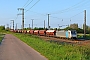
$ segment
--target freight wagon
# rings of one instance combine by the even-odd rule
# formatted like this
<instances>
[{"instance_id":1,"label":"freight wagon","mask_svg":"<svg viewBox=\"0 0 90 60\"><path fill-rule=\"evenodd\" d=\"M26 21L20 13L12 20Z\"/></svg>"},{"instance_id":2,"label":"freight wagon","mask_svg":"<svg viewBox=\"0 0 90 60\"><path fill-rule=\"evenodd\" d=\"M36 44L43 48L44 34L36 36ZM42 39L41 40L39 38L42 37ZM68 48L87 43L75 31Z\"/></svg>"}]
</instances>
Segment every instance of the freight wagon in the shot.
<instances>
[{"instance_id":1,"label":"freight wagon","mask_svg":"<svg viewBox=\"0 0 90 60\"><path fill-rule=\"evenodd\" d=\"M46 30L39 30L39 35L42 36L46 36Z\"/></svg>"},{"instance_id":2,"label":"freight wagon","mask_svg":"<svg viewBox=\"0 0 90 60\"><path fill-rule=\"evenodd\" d=\"M27 30L28 35L30 32L30 30Z\"/></svg>"},{"instance_id":3,"label":"freight wagon","mask_svg":"<svg viewBox=\"0 0 90 60\"><path fill-rule=\"evenodd\" d=\"M34 34L34 30L30 30L30 34Z\"/></svg>"},{"instance_id":4,"label":"freight wagon","mask_svg":"<svg viewBox=\"0 0 90 60\"><path fill-rule=\"evenodd\" d=\"M56 34L56 30L47 30L46 32L46 36L49 36L54 37Z\"/></svg>"},{"instance_id":5,"label":"freight wagon","mask_svg":"<svg viewBox=\"0 0 90 60\"><path fill-rule=\"evenodd\" d=\"M22 33L22 30L20 30L20 33Z\"/></svg>"},{"instance_id":6,"label":"freight wagon","mask_svg":"<svg viewBox=\"0 0 90 60\"><path fill-rule=\"evenodd\" d=\"M34 30L34 35L39 35L39 30Z\"/></svg>"}]
</instances>

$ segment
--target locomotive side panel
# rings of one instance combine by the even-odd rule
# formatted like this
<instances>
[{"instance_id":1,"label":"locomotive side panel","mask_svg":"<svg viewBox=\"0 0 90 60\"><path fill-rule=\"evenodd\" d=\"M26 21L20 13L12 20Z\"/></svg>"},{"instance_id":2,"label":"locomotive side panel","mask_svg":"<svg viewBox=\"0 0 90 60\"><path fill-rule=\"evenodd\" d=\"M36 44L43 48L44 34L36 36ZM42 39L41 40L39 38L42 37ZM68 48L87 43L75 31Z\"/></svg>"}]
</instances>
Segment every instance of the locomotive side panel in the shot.
<instances>
[{"instance_id":1,"label":"locomotive side panel","mask_svg":"<svg viewBox=\"0 0 90 60\"><path fill-rule=\"evenodd\" d=\"M68 34L66 34L66 31L56 31L56 37L65 38L66 38L66 35L68 38Z\"/></svg>"}]
</instances>

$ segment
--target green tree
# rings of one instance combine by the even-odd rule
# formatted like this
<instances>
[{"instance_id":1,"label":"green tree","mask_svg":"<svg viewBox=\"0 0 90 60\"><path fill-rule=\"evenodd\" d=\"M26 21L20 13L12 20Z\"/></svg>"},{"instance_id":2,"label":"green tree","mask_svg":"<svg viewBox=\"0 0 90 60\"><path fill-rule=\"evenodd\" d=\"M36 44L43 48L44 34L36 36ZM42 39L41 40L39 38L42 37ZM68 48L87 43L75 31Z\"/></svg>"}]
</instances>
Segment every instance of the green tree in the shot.
<instances>
[{"instance_id":1,"label":"green tree","mask_svg":"<svg viewBox=\"0 0 90 60\"><path fill-rule=\"evenodd\" d=\"M80 28L76 29L77 33L84 33L84 30Z\"/></svg>"},{"instance_id":2,"label":"green tree","mask_svg":"<svg viewBox=\"0 0 90 60\"><path fill-rule=\"evenodd\" d=\"M74 29L78 29L78 24L73 23L75 24L70 24L70 28Z\"/></svg>"},{"instance_id":3,"label":"green tree","mask_svg":"<svg viewBox=\"0 0 90 60\"><path fill-rule=\"evenodd\" d=\"M57 28L54 28L54 30L57 30Z\"/></svg>"},{"instance_id":4,"label":"green tree","mask_svg":"<svg viewBox=\"0 0 90 60\"><path fill-rule=\"evenodd\" d=\"M5 30L5 26L0 26L0 30Z\"/></svg>"},{"instance_id":5,"label":"green tree","mask_svg":"<svg viewBox=\"0 0 90 60\"><path fill-rule=\"evenodd\" d=\"M39 28L39 30L44 30L44 28Z\"/></svg>"},{"instance_id":6,"label":"green tree","mask_svg":"<svg viewBox=\"0 0 90 60\"><path fill-rule=\"evenodd\" d=\"M90 25L88 28L88 29L90 35Z\"/></svg>"},{"instance_id":7,"label":"green tree","mask_svg":"<svg viewBox=\"0 0 90 60\"><path fill-rule=\"evenodd\" d=\"M90 26L86 25L86 29L88 29L88 27ZM84 28L84 23L83 25L83 30Z\"/></svg>"},{"instance_id":8,"label":"green tree","mask_svg":"<svg viewBox=\"0 0 90 60\"><path fill-rule=\"evenodd\" d=\"M64 30L73 30L73 29L69 27L65 27L67 28L64 28Z\"/></svg>"},{"instance_id":9,"label":"green tree","mask_svg":"<svg viewBox=\"0 0 90 60\"><path fill-rule=\"evenodd\" d=\"M34 30L39 30L39 28L37 27L35 27Z\"/></svg>"},{"instance_id":10,"label":"green tree","mask_svg":"<svg viewBox=\"0 0 90 60\"><path fill-rule=\"evenodd\" d=\"M50 30L53 30L53 28L50 28Z\"/></svg>"}]
</instances>

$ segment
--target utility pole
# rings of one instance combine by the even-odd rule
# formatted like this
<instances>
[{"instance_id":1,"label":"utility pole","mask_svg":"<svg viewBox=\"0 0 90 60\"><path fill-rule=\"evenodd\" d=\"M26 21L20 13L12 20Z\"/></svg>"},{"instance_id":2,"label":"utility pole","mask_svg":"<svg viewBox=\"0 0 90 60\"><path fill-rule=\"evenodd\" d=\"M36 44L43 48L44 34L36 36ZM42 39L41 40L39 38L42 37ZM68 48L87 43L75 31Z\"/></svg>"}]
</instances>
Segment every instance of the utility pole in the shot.
<instances>
[{"instance_id":1,"label":"utility pole","mask_svg":"<svg viewBox=\"0 0 90 60\"><path fill-rule=\"evenodd\" d=\"M84 38L86 35L86 10L84 10Z\"/></svg>"},{"instance_id":2,"label":"utility pole","mask_svg":"<svg viewBox=\"0 0 90 60\"><path fill-rule=\"evenodd\" d=\"M22 31L23 29L22 28L22 24L21 27Z\"/></svg>"},{"instance_id":3,"label":"utility pole","mask_svg":"<svg viewBox=\"0 0 90 60\"><path fill-rule=\"evenodd\" d=\"M11 30L11 26L10 24L10 28Z\"/></svg>"},{"instance_id":4,"label":"utility pole","mask_svg":"<svg viewBox=\"0 0 90 60\"><path fill-rule=\"evenodd\" d=\"M10 24L10 30L11 28L11 22Z\"/></svg>"},{"instance_id":5,"label":"utility pole","mask_svg":"<svg viewBox=\"0 0 90 60\"><path fill-rule=\"evenodd\" d=\"M49 15L51 14L48 14L48 29L50 29L49 22Z\"/></svg>"},{"instance_id":6,"label":"utility pole","mask_svg":"<svg viewBox=\"0 0 90 60\"><path fill-rule=\"evenodd\" d=\"M31 19L32 21L32 30L33 28L33 20L35 19Z\"/></svg>"},{"instance_id":7,"label":"utility pole","mask_svg":"<svg viewBox=\"0 0 90 60\"><path fill-rule=\"evenodd\" d=\"M16 31L17 29L17 22L16 24Z\"/></svg>"},{"instance_id":8,"label":"utility pole","mask_svg":"<svg viewBox=\"0 0 90 60\"><path fill-rule=\"evenodd\" d=\"M45 19L44 21L44 30L45 28Z\"/></svg>"},{"instance_id":9,"label":"utility pole","mask_svg":"<svg viewBox=\"0 0 90 60\"><path fill-rule=\"evenodd\" d=\"M59 31L61 26L58 24L59 29L57 30Z\"/></svg>"},{"instance_id":10,"label":"utility pole","mask_svg":"<svg viewBox=\"0 0 90 60\"><path fill-rule=\"evenodd\" d=\"M9 31L9 24L7 24L7 28Z\"/></svg>"},{"instance_id":11,"label":"utility pole","mask_svg":"<svg viewBox=\"0 0 90 60\"><path fill-rule=\"evenodd\" d=\"M29 30L30 28L30 23L29 25Z\"/></svg>"},{"instance_id":12,"label":"utility pole","mask_svg":"<svg viewBox=\"0 0 90 60\"><path fill-rule=\"evenodd\" d=\"M10 20L13 21L13 31L14 29L14 20Z\"/></svg>"},{"instance_id":13,"label":"utility pole","mask_svg":"<svg viewBox=\"0 0 90 60\"><path fill-rule=\"evenodd\" d=\"M22 15L22 29L24 29L24 8L18 8L18 10L22 10L22 14L18 14L18 15Z\"/></svg>"},{"instance_id":14,"label":"utility pole","mask_svg":"<svg viewBox=\"0 0 90 60\"><path fill-rule=\"evenodd\" d=\"M70 25L71 25L71 18L70 20ZM70 26L69 26L69 27L70 27Z\"/></svg>"}]
</instances>

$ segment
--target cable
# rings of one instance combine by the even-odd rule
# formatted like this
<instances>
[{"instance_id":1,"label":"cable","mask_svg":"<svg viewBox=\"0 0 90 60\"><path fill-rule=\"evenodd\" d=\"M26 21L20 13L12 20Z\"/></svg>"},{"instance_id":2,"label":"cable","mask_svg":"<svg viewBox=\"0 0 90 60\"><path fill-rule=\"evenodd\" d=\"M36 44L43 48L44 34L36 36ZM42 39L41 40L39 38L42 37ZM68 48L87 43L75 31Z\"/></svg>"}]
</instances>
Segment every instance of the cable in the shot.
<instances>
[{"instance_id":1,"label":"cable","mask_svg":"<svg viewBox=\"0 0 90 60\"><path fill-rule=\"evenodd\" d=\"M30 11L35 13L37 14L44 15L42 16L47 16L47 15L36 12L32 11ZM63 19L61 18L51 16L50 17L59 19Z\"/></svg>"},{"instance_id":2,"label":"cable","mask_svg":"<svg viewBox=\"0 0 90 60\"><path fill-rule=\"evenodd\" d=\"M23 7L30 1L28 0Z\"/></svg>"},{"instance_id":3,"label":"cable","mask_svg":"<svg viewBox=\"0 0 90 60\"><path fill-rule=\"evenodd\" d=\"M35 13L37 14L44 15L42 16L47 16L47 15L36 12L32 11L30 11ZM50 16L50 17L58 19L63 19L61 18Z\"/></svg>"},{"instance_id":4,"label":"cable","mask_svg":"<svg viewBox=\"0 0 90 60\"><path fill-rule=\"evenodd\" d=\"M18 12L17 11L17 15L15 19L16 21L18 17Z\"/></svg>"},{"instance_id":5,"label":"cable","mask_svg":"<svg viewBox=\"0 0 90 60\"><path fill-rule=\"evenodd\" d=\"M38 0L33 6L28 9L25 13L35 6L40 0Z\"/></svg>"},{"instance_id":6,"label":"cable","mask_svg":"<svg viewBox=\"0 0 90 60\"><path fill-rule=\"evenodd\" d=\"M17 17L14 19L17 20L18 16L17 14Z\"/></svg>"},{"instance_id":7,"label":"cable","mask_svg":"<svg viewBox=\"0 0 90 60\"><path fill-rule=\"evenodd\" d=\"M61 18L51 16L50 17L59 19L63 19Z\"/></svg>"},{"instance_id":8,"label":"cable","mask_svg":"<svg viewBox=\"0 0 90 60\"><path fill-rule=\"evenodd\" d=\"M28 3L29 4L24 7L26 8L28 6L30 6L28 5L34 1L32 0Z\"/></svg>"},{"instance_id":9,"label":"cable","mask_svg":"<svg viewBox=\"0 0 90 60\"><path fill-rule=\"evenodd\" d=\"M45 16L47 15L43 14L37 12L31 11L32 12L37 13L35 14L39 14Z\"/></svg>"},{"instance_id":10,"label":"cable","mask_svg":"<svg viewBox=\"0 0 90 60\"><path fill-rule=\"evenodd\" d=\"M83 11L69 18L71 19L71 18L76 16L82 13Z\"/></svg>"},{"instance_id":11,"label":"cable","mask_svg":"<svg viewBox=\"0 0 90 60\"><path fill-rule=\"evenodd\" d=\"M55 13L51 13L53 14L64 13L65 12L72 11L72 9L74 9L78 8L83 5L86 5L84 4L89 2L88 1L84 3L81 5L80 4L86 0L83 0L78 3L70 7L63 10L62 9L60 13L60 11ZM80 5L81 6L76 6L76 5ZM75 6L75 7L74 8L74 6ZM89 1L90 1L90 0L89 0Z\"/></svg>"}]
</instances>

